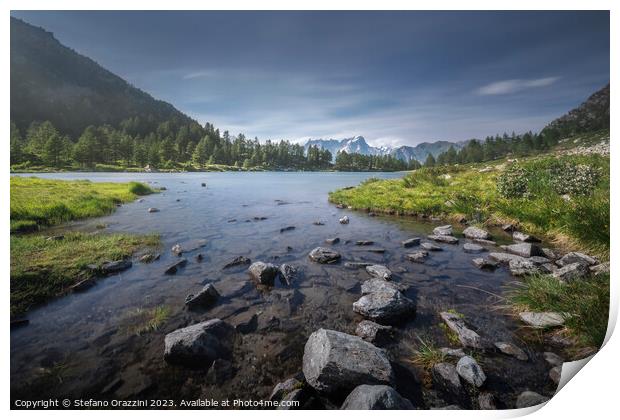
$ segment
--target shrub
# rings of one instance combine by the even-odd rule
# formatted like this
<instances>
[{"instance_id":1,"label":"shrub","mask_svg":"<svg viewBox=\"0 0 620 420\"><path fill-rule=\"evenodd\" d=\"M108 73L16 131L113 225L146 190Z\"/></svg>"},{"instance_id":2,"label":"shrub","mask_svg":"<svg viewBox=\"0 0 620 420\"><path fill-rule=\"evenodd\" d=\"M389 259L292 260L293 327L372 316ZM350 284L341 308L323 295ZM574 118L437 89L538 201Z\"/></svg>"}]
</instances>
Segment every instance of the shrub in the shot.
<instances>
[{"instance_id":1,"label":"shrub","mask_svg":"<svg viewBox=\"0 0 620 420\"><path fill-rule=\"evenodd\" d=\"M142 183L136 182L130 182L128 187L130 192L137 195L147 195L153 192L151 188L146 185Z\"/></svg>"},{"instance_id":2,"label":"shrub","mask_svg":"<svg viewBox=\"0 0 620 420\"><path fill-rule=\"evenodd\" d=\"M510 166L500 174L497 180L497 189L500 194L501 195L506 198L520 198L528 195L528 184L530 180L529 171L518 165L515 164Z\"/></svg>"},{"instance_id":3,"label":"shrub","mask_svg":"<svg viewBox=\"0 0 620 420\"><path fill-rule=\"evenodd\" d=\"M555 192L559 194L580 195L589 195L596 185L600 177L598 171L588 165L580 164L576 165L565 162L557 162L557 164L549 168L550 181L551 185Z\"/></svg>"}]
</instances>

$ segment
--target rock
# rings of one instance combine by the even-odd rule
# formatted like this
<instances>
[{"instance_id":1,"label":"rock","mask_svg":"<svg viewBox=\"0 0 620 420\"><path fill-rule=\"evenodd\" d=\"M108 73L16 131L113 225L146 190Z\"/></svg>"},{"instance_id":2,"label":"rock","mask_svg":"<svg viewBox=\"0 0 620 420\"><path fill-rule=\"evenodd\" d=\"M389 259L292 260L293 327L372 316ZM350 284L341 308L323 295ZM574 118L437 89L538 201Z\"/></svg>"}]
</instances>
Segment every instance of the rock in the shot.
<instances>
[{"instance_id":1,"label":"rock","mask_svg":"<svg viewBox=\"0 0 620 420\"><path fill-rule=\"evenodd\" d=\"M303 372L307 382L317 391L330 395L351 391L359 385L391 384L394 380L394 373L385 351L355 336L331 330L319 329L310 336L304 348L303 363Z\"/></svg>"},{"instance_id":2,"label":"rock","mask_svg":"<svg viewBox=\"0 0 620 420\"><path fill-rule=\"evenodd\" d=\"M291 286L297 278L299 274L299 269L289 264L284 264L280 265L279 270L281 279L286 285Z\"/></svg>"},{"instance_id":3,"label":"rock","mask_svg":"<svg viewBox=\"0 0 620 420\"><path fill-rule=\"evenodd\" d=\"M206 187L206 183L201 183L201 187Z\"/></svg>"},{"instance_id":4,"label":"rock","mask_svg":"<svg viewBox=\"0 0 620 420\"><path fill-rule=\"evenodd\" d=\"M469 243L463 244L463 248L466 253L478 253L487 251L487 249L480 245Z\"/></svg>"},{"instance_id":5,"label":"rock","mask_svg":"<svg viewBox=\"0 0 620 420\"><path fill-rule=\"evenodd\" d=\"M359 385L348 395L340 409L347 410L410 410L415 409L409 400L404 398L390 386L384 385Z\"/></svg>"},{"instance_id":6,"label":"rock","mask_svg":"<svg viewBox=\"0 0 620 420\"><path fill-rule=\"evenodd\" d=\"M367 273L374 277L386 280L391 280L392 278L392 272L386 267L382 265L370 265L372 266L367 266L366 269Z\"/></svg>"},{"instance_id":7,"label":"rock","mask_svg":"<svg viewBox=\"0 0 620 420\"><path fill-rule=\"evenodd\" d=\"M531 275L539 273L539 266L532 262L528 260L511 260L509 263L509 268L512 275L517 276L527 275Z\"/></svg>"},{"instance_id":8,"label":"rock","mask_svg":"<svg viewBox=\"0 0 620 420\"><path fill-rule=\"evenodd\" d=\"M506 253L499 253L491 252L493 253L489 253L489 257L499 263L508 264L509 262L514 260L523 261L525 260L525 258L520 256Z\"/></svg>"},{"instance_id":9,"label":"rock","mask_svg":"<svg viewBox=\"0 0 620 420\"><path fill-rule=\"evenodd\" d=\"M444 362L435 364L432 368L432 378L434 386L448 395L458 397L462 395L464 391L458 374L455 365L451 363L446 363Z\"/></svg>"},{"instance_id":10,"label":"rock","mask_svg":"<svg viewBox=\"0 0 620 420\"><path fill-rule=\"evenodd\" d=\"M410 238L406 240L402 241L402 243L403 247L407 248L415 246L418 246L420 243L420 238L418 237L414 237L416 238Z\"/></svg>"},{"instance_id":11,"label":"rock","mask_svg":"<svg viewBox=\"0 0 620 420\"><path fill-rule=\"evenodd\" d=\"M472 239L482 239L489 240L493 237L486 230L471 226L470 226L463 231L463 235L467 238Z\"/></svg>"},{"instance_id":12,"label":"rock","mask_svg":"<svg viewBox=\"0 0 620 420\"><path fill-rule=\"evenodd\" d=\"M71 291L75 293L83 292L92 287L96 284L96 278L92 277L88 277L79 281L70 287Z\"/></svg>"},{"instance_id":13,"label":"rock","mask_svg":"<svg viewBox=\"0 0 620 420\"><path fill-rule=\"evenodd\" d=\"M253 332L257 330L258 324L258 316L257 314L253 314L250 318L249 320L244 321L240 322L236 325L235 326L235 330L240 333L243 334L248 334Z\"/></svg>"},{"instance_id":14,"label":"rock","mask_svg":"<svg viewBox=\"0 0 620 420\"><path fill-rule=\"evenodd\" d=\"M324 226L325 224L325 223L319 220L317 220L313 222L313 225L320 226Z\"/></svg>"},{"instance_id":15,"label":"rock","mask_svg":"<svg viewBox=\"0 0 620 420\"><path fill-rule=\"evenodd\" d=\"M468 356L464 356L457 362L456 370L460 377L470 384L477 388L481 387L486 380L486 376L481 368L478 364L472 357Z\"/></svg>"},{"instance_id":16,"label":"rock","mask_svg":"<svg viewBox=\"0 0 620 420\"><path fill-rule=\"evenodd\" d=\"M160 254L154 254L149 253L142 255L139 259L139 261L142 263L149 263L156 260L159 260L160 256Z\"/></svg>"},{"instance_id":17,"label":"rock","mask_svg":"<svg viewBox=\"0 0 620 420\"><path fill-rule=\"evenodd\" d=\"M409 260L413 262L419 263L423 263L429 255L427 251L419 251L417 252L408 254L407 253L405 257Z\"/></svg>"},{"instance_id":18,"label":"rock","mask_svg":"<svg viewBox=\"0 0 620 420\"><path fill-rule=\"evenodd\" d=\"M118 260L114 261L105 263L101 266L100 271L104 274L109 274L114 273L128 269L132 267L132 262L129 260Z\"/></svg>"},{"instance_id":19,"label":"rock","mask_svg":"<svg viewBox=\"0 0 620 420\"><path fill-rule=\"evenodd\" d=\"M369 212L367 215L370 217L375 217L376 215L377 214L373 212Z\"/></svg>"},{"instance_id":20,"label":"rock","mask_svg":"<svg viewBox=\"0 0 620 420\"><path fill-rule=\"evenodd\" d=\"M533 256L542 255L542 252L538 246L534 244L525 242L523 243L514 244L505 246L505 250L513 254L523 257L528 258Z\"/></svg>"},{"instance_id":21,"label":"rock","mask_svg":"<svg viewBox=\"0 0 620 420\"><path fill-rule=\"evenodd\" d=\"M516 228L514 224L508 223L510 224L503 224L501 228L505 231L508 232L512 232Z\"/></svg>"},{"instance_id":22,"label":"rock","mask_svg":"<svg viewBox=\"0 0 620 420\"><path fill-rule=\"evenodd\" d=\"M515 406L517 408L524 408L546 403L549 399L537 393L530 391L523 391L518 397Z\"/></svg>"},{"instance_id":23,"label":"rock","mask_svg":"<svg viewBox=\"0 0 620 420\"><path fill-rule=\"evenodd\" d=\"M562 282L569 282L582 279L589 275L589 270L587 266L580 262L576 262L564 266L556 270L551 275Z\"/></svg>"},{"instance_id":24,"label":"rock","mask_svg":"<svg viewBox=\"0 0 620 420\"><path fill-rule=\"evenodd\" d=\"M374 241L368 240L358 240L357 242L356 240L356 245L359 246L369 246L374 244Z\"/></svg>"},{"instance_id":25,"label":"rock","mask_svg":"<svg viewBox=\"0 0 620 420\"><path fill-rule=\"evenodd\" d=\"M183 258L168 266L166 269L164 273L169 275L176 274L179 268L184 267L187 263L187 259Z\"/></svg>"},{"instance_id":26,"label":"rock","mask_svg":"<svg viewBox=\"0 0 620 420\"><path fill-rule=\"evenodd\" d=\"M267 220L267 217L263 216L256 216L252 218L256 221L262 221Z\"/></svg>"},{"instance_id":27,"label":"rock","mask_svg":"<svg viewBox=\"0 0 620 420\"><path fill-rule=\"evenodd\" d=\"M252 263L248 269L248 271L252 279L256 281L261 284L266 285L273 286L276 277L278 273L278 267L270 263L259 262Z\"/></svg>"},{"instance_id":28,"label":"rock","mask_svg":"<svg viewBox=\"0 0 620 420\"><path fill-rule=\"evenodd\" d=\"M364 268L368 266L374 265L374 263L364 262L347 262L343 265L347 268L353 268L355 269Z\"/></svg>"},{"instance_id":29,"label":"rock","mask_svg":"<svg viewBox=\"0 0 620 420\"><path fill-rule=\"evenodd\" d=\"M334 263L340 260L341 256L339 253L328 248L321 247L317 247L310 252L309 257L312 261L319 263L324 264Z\"/></svg>"},{"instance_id":30,"label":"rock","mask_svg":"<svg viewBox=\"0 0 620 420\"><path fill-rule=\"evenodd\" d=\"M552 312L522 312L518 314L522 321L531 326L537 328L544 328L555 327L563 325L565 321L562 315L558 313Z\"/></svg>"},{"instance_id":31,"label":"rock","mask_svg":"<svg viewBox=\"0 0 620 420\"><path fill-rule=\"evenodd\" d=\"M326 243L331 245L336 244L340 242L340 238L336 237L334 238L329 238L325 240Z\"/></svg>"},{"instance_id":32,"label":"rock","mask_svg":"<svg viewBox=\"0 0 620 420\"><path fill-rule=\"evenodd\" d=\"M446 235L451 236L453 231L452 230L452 225L446 225L442 226L434 227L433 231L434 235Z\"/></svg>"},{"instance_id":33,"label":"rock","mask_svg":"<svg viewBox=\"0 0 620 420\"><path fill-rule=\"evenodd\" d=\"M591 356L598 352L598 349L595 347L586 347L578 350L574 352L573 357L574 360L578 360L586 358Z\"/></svg>"},{"instance_id":34,"label":"rock","mask_svg":"<svg viewBox=\"0 0 620 420\"><path fill-rule=\"evenodd\" d=\"M543 265L551 263L551 261L547 258L543 256L533 256L529 258L526 260L535 264L543 266Z\"/></svg>"},{"instance_id":35,"label":"rock","mask_svg":"<svg viewBox=\"0 0 620 420\"><path fill-rule=\"evenodd\" d=\"M176 244L171 248L171 252L176 256L178 256L182 255L183 250L180 244Z\"/></svg>"},{"instance_id":36,"label":"rock","mask_svg":"<svg viewBox=\"0 0 620 420\"><path fill-rule=\"evenodd\" d=\"M541 248L541 253L542 255L550 260L555 260L557 257L555 253L552 249L548 248Z\"/></svg>"},{"instance_id":37,"label":"rock","mask_svg":"<svg viewBox=\"0 0 620 420\"><path fill-rule=\"evenodd\" d=\"M595 258L582 253L576 252L570 252L565 255L557 261L557 264L562 267L571 264L576 263L580 263L588 267L592 265L598 264L598 260Z\"/></svg>"},{"instance_id":38,"label":"rock","mask_svg":"<svg viewBox=\"0 0 620 420\"><path fill-rule=\"evenodd\" d=\"M467 327L462 316L449 312L441 312L440 316L449 328L458 336L459 340L463 346L478 349L484 349L488 347L479 334Z\"/></svg>"},{"instance_id":39,"label":"rock","mask_svg":"<svg viewBox=\"0 0 620 420\"><path fill-rule=\"evenodd\" d=\"M564 363L564 359L552 352L545 352L544 351L543 356L546 362L550 364L552 366L560 366Z\"/></svg>"},{"instance_id":40,"label":"rock","mask_svg":"<svg viewBox=\"0 0 620 420\"><path fill-rule=\"evenodd\" d=\"M303 386L302 382L295 378L290 378L285 381L278 383L274 388L269 398L270 401L280 401L288 394L292 392L297 389L301 389Z\"/></svg>"},{"instance_id":41,"label":"rock","mask_svg":"<svg viewBox=\"0 0 620 420\"><path fill-rule=\"evenodd\" d=\"M357 301L353 303L353 311L367 318L377 322L386 323L403 320L407 317L415 314L416 307L414 302L403 295L399 290L390 290L377 291L363 296Z\"/></svg>"},{"instance_id":42,"label":"rock","mask_svg":"<svg viewBox=\"0 0 620 420\"><path fill-rule=\"evenodd\" d=\"M152 207L147 209L148 213L152 213L159 212L159 209Z\"/></svg>"},{"instance_id":43,"label":"rock","mask_svg":"<svg viewBox=\"0 0 620 420\"><path fill-rule=\"evenodd\" d=\"M454 349L444 347L439 349L442 355L449 357L456 357L460 358L466 355L462 348Z\"/></svg>"},{"instance_id":44,"label":"rock","mask_svg":"<svg viewBox=\"0 0 620 420\"><path fill-rule=\"evenodd\" d=\"M497 268L498 264L498 263L488 260L484 258L475 258L471 260L478 268L483 269L493 269Z\"/></svg>"},{"instance_id":45,"label":"rock","mask_svg":"<svg viewBox=\"0 0 620 420\"><path fill-rule=\"evenodd\" d=\"M557 385L559 384L561 378L561 374L562 368L559 366L557 366L550 369L549 374L550 379Z\"/></svg>"},{"instance_id":46,"label":"rock","mask_svg":"<svg viewBox=\"0 0 620 420\"><path fill-rule=\"evenodd\" d=\"M496 410L497 408L496 400L494 396L494 395L489 392L482 392L478 397L478 403L479 409L484 410Z\"/></svg>"},{"instance_id":47,"label":"rock","mask_svg":"<svg viewBox=\"0 0 620 420\"><path fill-rule=\"evenodd\" d=\"M345 205L343 204L338 204L337 203L336 208L340 209L344 209L345 207Z\"/></svg>"},{"instance_id":48,"label":"rock","mask_svg":"<svg viewBox=\"0 0 620 420\"><path fill-rule=\"evenodd\" d=\"M293 230L295 229L295 226L288 226L280 229L280 233L281 233Z\"/></svg>"},{"instance_id":49,"label":"rock","mask_svg":"<svg viewBox=\"0 0 620 420\"><path fill-rule=\"evenodd\" d=\"M400 291L398 286L394 283L386 281L381 279L376 278L372 278L362 283L361 290L362 294L369 294L373 293L378 292L393 290Z\"/></svg>"},{"instance_id":50,"label":"rock","mask_svg":"<svg viewBox=\"0 0 620 420\"><path fill-rule=\"evenodd\" d=\"M190 367L208 367L217 359L230 359L232 351L234 338L234 328L225 322L218 319L212 319L207 321L187 327L179 329L170 333L165 336L164 360L171 364L178 364Z\"/></svg>"},{"instance_id":51,"label":"rock","mask_svg":"<svg viewBox=\"0 0 620 420\"><path fill-rule=\"evenodd\" d=\"M189 294L185 300L185 304L189 309L202 308L207 308L211 306L216 303L220 296L220 295L212 283L207 283L203 288L197 295Z\"/></svg>"},{"instance_id":52,"label":"rock","mask_svg":"<svg viewBox=\"0 0 620 420\"><path fill-rule=\"evenodd\" d=\"M607 273L610 273L610 264L609 262L605 262L597 265L592 266L589 268L591 273L595 274L595 275Z\"/></svg>"},{"instance_id":53,"label":"rock","mask_svg":"<svg viewBox=\"0 0 620 420\"><path fill-rule=\"evenodd\" d=\"M348 224L349 222L349 217L345 215L346 216L344 216L338 220L342 224Z\"/></svg>"},{"instance_id":54,"label":"rock","mask_svg":"<svg viewBox=\"0 0 620 420\"><path fill-rule=\"evenodd\" d=\"M440 242L451 244L455 244L459 242L458 238L452 236L446 235L429 235L428 238L435 241Z\"/></svg>"},{"instance_id":55,"label":"rock","mask_svg":"<svg viewBox=\"0 0 620 420\"><path fill-rule=\"evenodd\" d=\"M428 242L424 242L420 244L422 248L427 251L442 251L442 248Z\"/></svg>"},{"instance_id":56,"label":"rock","mask_svg":"<svg viewBox=\"0 0 620 420\"><path fill-rule=\"evenodd\" d=\"M527 354L521 349L513 344L505 342L496 342L495 345L499 350L501 352L507 355L513 356L519 360L523 361L527 361L529 359Z\"/></svg>"},{"instance_id":57,"label":"rock","mask_svg":"<svg viewBox=\"0 0 620 420\"><path fill-rule=\"evenodd\" d=\"M379 346L384 344L388 342L392 339L393 335L393 328L389 326L384 326L368 320L362 320L357 326L355 333L360 337L366 341Z\"/></svg>"},{"instance_id":58,"label":"rock","mask_svg":"<svg viewBox=\"0 0 620 420\"><path fill-rule=\"evenodd\" d=\"M238 266L246 265L250 265L252 260L244 256L239 256L234 258L234 259L227 263L223 266L223 269L226 269Z\"/></svg>"},{"instance_id":59,"label":"rock","mask_svg":"<svg viewBox=\"0 0 620 420\"><path fill-rule=\"evenodd\" d=\"M522 232L516 231L514 231L512 236L514 240L524 242L541 242L541 240L532 235L526 234Z\"/></svg>"}]
</instances>

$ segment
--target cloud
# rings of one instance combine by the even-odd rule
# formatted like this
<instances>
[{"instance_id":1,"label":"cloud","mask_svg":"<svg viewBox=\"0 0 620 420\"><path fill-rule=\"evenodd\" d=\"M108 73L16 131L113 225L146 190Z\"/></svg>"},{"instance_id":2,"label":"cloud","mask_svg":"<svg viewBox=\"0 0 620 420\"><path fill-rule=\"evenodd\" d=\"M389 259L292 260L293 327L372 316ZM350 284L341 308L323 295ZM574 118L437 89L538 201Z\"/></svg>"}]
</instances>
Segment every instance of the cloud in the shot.
<instances>
[{"instance_id":1,"label":"cloud","mask_svg":"<svg viewBox=\"0 0 620 420\"><path fill-rule=\"evenodd\" d=\"M547 78L531 79L513 79L494 82L479 88L476 92L480 95L498 95L509 94L532 88L549 86L561 78L559 77L545 77Z\"/></svg>"}]
</instances>

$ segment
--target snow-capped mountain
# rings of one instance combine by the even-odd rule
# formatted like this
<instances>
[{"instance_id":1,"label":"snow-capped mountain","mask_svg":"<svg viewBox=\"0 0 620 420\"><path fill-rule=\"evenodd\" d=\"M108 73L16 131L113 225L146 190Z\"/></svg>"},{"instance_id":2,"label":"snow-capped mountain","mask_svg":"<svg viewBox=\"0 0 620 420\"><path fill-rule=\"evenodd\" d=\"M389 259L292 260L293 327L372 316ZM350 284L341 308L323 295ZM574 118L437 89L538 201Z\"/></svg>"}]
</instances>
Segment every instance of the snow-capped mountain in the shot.
<instances>
[{"instance_id":1,"label":"snow-capped mountain","mask_svg":"<svg viewBox=\"0 0 620 420\"><path fill-rule=\"evenodd\" d=\"M413 159L417 160L422 163L426 160L428 154L432 154L434 157L447 150L452 146L457 150L463 147L464 142L455 143L444 141L439 141L430 143L426 142L415 146L402 146L394 148L386 147L375 147L368 145L363 136L357 136L340 140L332 139L311 139L306 142L304 146L306 152L310 146L317 146L323 149L329 150L335 160L337 153L344 151L348 153L357 153L365 155L376 155L383 156L388 154L404 161L409 162Z\"/></svg>"}]
</instances>

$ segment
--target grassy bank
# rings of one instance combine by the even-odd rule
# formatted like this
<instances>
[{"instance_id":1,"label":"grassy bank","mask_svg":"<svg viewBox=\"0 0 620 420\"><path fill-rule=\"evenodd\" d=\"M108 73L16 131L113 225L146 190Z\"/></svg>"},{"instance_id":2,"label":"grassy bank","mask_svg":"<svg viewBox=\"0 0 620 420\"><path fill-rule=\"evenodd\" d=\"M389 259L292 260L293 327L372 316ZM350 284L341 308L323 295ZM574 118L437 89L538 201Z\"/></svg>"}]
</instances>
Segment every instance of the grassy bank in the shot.
<instances>
[{"instance_id":1,"label":"grassy bank","mask_svg":"<svg viewBox=\"0 0 620 420\"><path fill-rule=\"evenodd\" d=\"M98 164L90 168L86 168L77 166L52 167L40 165L18 164L11 166L11 173L45 173L68 172L128 172L133 173L148 172L142 167L105 164ZM267 170L261 167L251 167L247 168L233 165L213 164L208 164L200 167L192 165L173 165L169 167L158 168L156 172L213 172L236 171L262 171Z\"/></svg>"},{"instance_id":2,"label":"grassy bank","mask_svg":"<svg viewBox=\"0 0 620 420\"><path fill-rule=\"evenodd\" d=\"M35 305L62 294L71 286L90 275L87 268L88 264L100 264L106 261L112 261L130 257L137 251L158 246L159 242L157 235L103 234L69 233L61 240L47 240L45 236L37 235L11 235L10 281L11 297L11 314L22 312Z\"/></svg>"},{"instance_id":3,"label":"grassy bank","mask_svg":"<svg viewBox=\"0 0 620 420\"><path fill-rule=\"evenodd\" d=\"M10 210L11 232L23 232L32 231L70 221L84 218L102 216L110 213L116 208L117 204L132 201L141 195L149 194L155 192L145 184L135 182L125 183L95 183L88 181L67 181L19 177L11 177L10 182L11 195L10 200Z\"/></svg>"}]
</instances>

